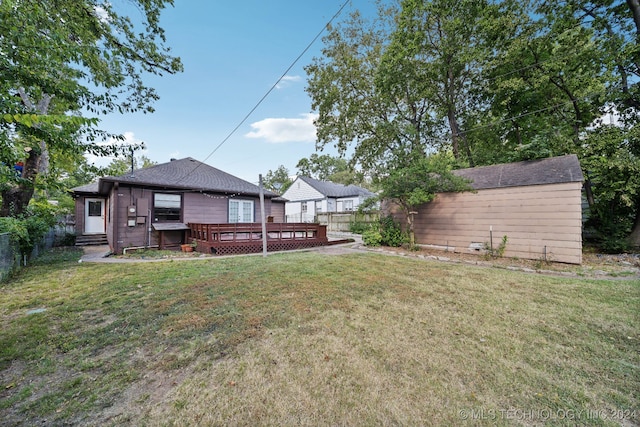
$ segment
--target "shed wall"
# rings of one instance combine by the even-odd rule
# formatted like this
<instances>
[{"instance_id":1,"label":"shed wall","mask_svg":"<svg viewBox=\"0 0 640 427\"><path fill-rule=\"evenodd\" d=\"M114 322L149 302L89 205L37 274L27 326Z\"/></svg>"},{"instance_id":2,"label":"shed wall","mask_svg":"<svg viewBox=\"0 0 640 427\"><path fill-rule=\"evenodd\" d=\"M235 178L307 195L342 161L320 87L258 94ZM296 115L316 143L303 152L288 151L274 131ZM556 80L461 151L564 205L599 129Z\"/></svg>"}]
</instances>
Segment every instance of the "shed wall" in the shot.
<instances>
[{"instance_id":1,"label":"shed wall","mask_svg":"<svg viewBox=\"0 0 640 427\"><path fill-rule=\"evenodd\" d=\"M442 246L457 252L475 252L469 248L472 243L480 244L489 243L491 233L494 249L500 244L502 238L505 234L508 239L504 256L580 264L582 259L582 239L581 182L479 190L477 193L441 193L430 203L421 206L416 214L414 227L418 244Z\"/></svg>"}]
</instances>

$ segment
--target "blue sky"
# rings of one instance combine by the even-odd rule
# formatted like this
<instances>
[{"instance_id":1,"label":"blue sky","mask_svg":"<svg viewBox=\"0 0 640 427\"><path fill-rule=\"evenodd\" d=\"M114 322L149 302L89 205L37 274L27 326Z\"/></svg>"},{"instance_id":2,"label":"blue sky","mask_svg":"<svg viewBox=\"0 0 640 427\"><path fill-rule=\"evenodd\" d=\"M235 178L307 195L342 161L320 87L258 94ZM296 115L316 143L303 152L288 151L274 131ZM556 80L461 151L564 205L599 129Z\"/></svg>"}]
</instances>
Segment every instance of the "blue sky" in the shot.
<instances>
[{"instance_id":1,"label":"blue sky","mask_svg":"<svg viewBox=\"0 0 640 427\"><path fill-rule=\"evenodd\" d=\"M185 72L175 75L149 76L146 81L156 89L161 99L153 105L157 111L152 114L112 115L101 118L101 127L112 132L125 134L129 141L145 142L146 150L140 153L161 164L174 158L192 157L202 161L225 139L275 83L342 6L346 0L247 0L243 2L228 2L204 0L175 0L175 5L164 10L161 21L173 53L182 59ZM315 152L315 131L312 125L311 101L305 91L307 77L303 67L320 54L322 43L319 38L239 129L205 162L250 182L258 182L258 176L283 165L294 175L298 160ZM374 0L353 0L346 6L337 20L345 19L355 9L375 10ZM321 154L336 154L332 147ZM102 159L95 164L105 165L109 161Z\"/></svg>"}]
</instances>

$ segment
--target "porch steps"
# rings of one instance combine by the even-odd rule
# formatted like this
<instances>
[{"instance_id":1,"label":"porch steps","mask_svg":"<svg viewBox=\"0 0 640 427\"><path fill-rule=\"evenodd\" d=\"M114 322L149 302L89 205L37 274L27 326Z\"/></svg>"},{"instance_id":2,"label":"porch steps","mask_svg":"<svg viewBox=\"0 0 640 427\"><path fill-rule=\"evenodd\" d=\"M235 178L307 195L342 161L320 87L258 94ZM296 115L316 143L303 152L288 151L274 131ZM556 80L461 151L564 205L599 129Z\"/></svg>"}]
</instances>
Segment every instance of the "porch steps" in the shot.
<instances>
[{"instance_id":1,"label":"porch steps","mask_svg":"<svg viewBox=\"0 0 640 427\"><path fill-rule=\"evenodd\" d=\"M86 246L107 245L108 243L106 234L95 234L93 235L82 235L76 236L76 241L75 246Z\"/></svg>"}]
</instances>

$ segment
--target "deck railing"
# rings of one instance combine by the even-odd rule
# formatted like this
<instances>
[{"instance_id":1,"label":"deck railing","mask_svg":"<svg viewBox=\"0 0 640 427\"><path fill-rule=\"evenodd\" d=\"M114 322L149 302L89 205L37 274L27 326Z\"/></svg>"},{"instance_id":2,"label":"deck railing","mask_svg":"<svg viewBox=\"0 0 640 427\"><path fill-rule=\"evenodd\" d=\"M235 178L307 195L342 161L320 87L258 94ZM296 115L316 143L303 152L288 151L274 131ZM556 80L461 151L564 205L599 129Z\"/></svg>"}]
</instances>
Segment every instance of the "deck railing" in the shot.
<instances>
[{"instance_id":1,"label":"deck railing","mask_svg":"<svg viewBox=\"0 0 640 427\"><path fill-rule=\"evenodd\" d=\"M262 244L262 225L258 223L217 224L189 223L188 241L196 241L198 251L222 254L259 252ZM270 250L284 250L323 245L328 242L326 231L326 226L312 223L266 223L267 245Z\"/></svg>"}]
</instances>

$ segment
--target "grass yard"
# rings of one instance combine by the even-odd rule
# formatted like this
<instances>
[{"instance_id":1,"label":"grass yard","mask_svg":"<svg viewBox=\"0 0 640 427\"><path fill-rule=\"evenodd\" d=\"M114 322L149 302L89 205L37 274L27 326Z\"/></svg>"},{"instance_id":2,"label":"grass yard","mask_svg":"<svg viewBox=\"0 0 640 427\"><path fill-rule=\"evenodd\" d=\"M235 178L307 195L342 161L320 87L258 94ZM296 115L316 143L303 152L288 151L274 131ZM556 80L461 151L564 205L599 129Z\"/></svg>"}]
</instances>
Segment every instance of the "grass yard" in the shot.
<instances>
[{"instance_id":1,"label":"grass yard","mask_svg":"<svg viewBox=\"0 0 640 427\"><path fill-rule=\"evenodd\" d=\"M9 283L0 286L0 425L170 425L558 425L631 426L640 424L640 280L593 280L548 276L372 253L358 253L340 256L303 252L202 260L125 264L78 264L80 252L69 250L52 253Z\"/></svg>"}]
</instances>

